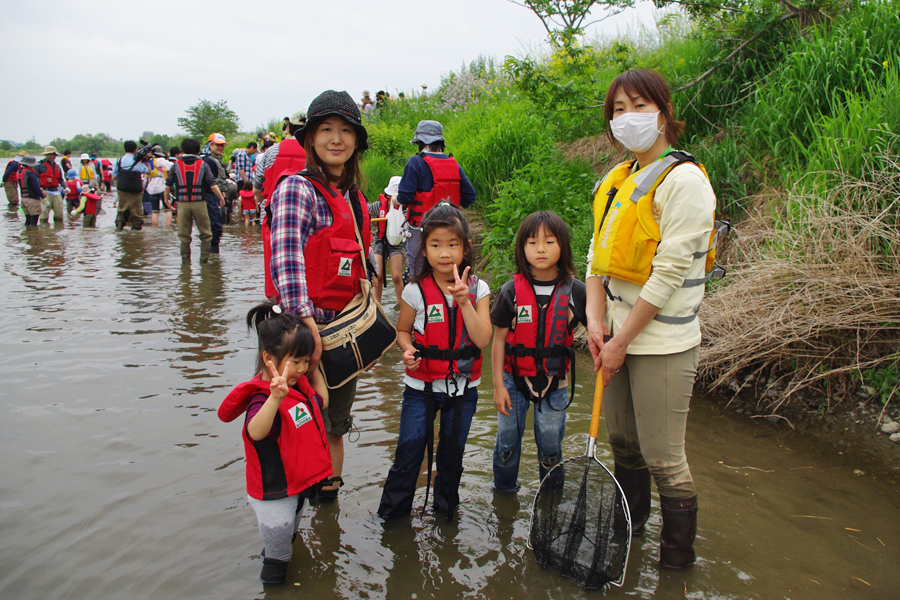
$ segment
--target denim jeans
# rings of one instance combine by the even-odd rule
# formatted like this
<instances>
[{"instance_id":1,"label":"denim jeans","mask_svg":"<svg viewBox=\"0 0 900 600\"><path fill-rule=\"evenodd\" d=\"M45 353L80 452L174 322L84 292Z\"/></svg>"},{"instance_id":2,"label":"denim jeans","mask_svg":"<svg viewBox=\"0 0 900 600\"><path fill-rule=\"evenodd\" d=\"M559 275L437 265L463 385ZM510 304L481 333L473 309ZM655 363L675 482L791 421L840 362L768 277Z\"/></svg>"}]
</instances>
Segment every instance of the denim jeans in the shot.
<instances>
[{"instance_id":1,"label":"denim jeans","mask_svg":"<svg viewBox=\"0 0 900 600\"><path fill-rule=\"evenodd\" d=\"M433 422L428 422L428 404L430 400L425 392L406 386L401 411L400 427L395 459L384 485L378 515L384 518L411 512L416 485L426 451L427 428L433 427ZM436 475L433 482L434 507L444 511L454 508L458 503L458 488L463 470L462 459L466 441L477 404L477 388L469 388L462 397L462 411L458 439L454 441L452 435L457 398L443 393L434 393L435 411L440 411L440 426L436 456Z\"/></svg>"},{"instance_id":2,"label":"denim jeans","mask_svg":"<svg viewBox=\"0 0 900 600\"><path fill-rule=\"evenodd\" d=\"M520 463L522 439L526 423L527 410L533 402L516 389L514 378L511 374L504 372L504 384L509 394L512 405L509 417L498 413L498 429L493 458L494 488L499 491L515 491L520 487L517 479ZM541 410L534 410L534 433L538 451L539 474L542 481L550 469L562 459L561 443L565 432L566 413L564 408L567 404L569 391L567 387L552 392L541 404ZM558 468L557 472L561 477L562 473Z\"/></svg>"}]
</instances>

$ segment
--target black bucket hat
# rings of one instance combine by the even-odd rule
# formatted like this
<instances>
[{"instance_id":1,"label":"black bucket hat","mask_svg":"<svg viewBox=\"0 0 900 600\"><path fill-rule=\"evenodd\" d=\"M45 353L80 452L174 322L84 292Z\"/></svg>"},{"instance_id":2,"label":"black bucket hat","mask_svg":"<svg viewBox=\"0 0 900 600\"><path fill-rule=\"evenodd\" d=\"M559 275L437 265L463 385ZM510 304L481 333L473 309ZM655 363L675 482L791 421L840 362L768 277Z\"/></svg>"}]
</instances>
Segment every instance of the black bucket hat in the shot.
<instances>
[{"instance_id":1,"label":"black bucket hat","mask_svg":"<svg viewBox=\"0 0 900 600\"><path fill-rule=\"evenodd\" d=\"M357 135L357 151L365 151L368 147L368 132L362 124L359 108L350 95L345 91L327 90L314 99L308 108L306 125L295 133L297 140L303 145L307 133L315 130L319 123L329 116L334 115L341 117L353 126Z\"/></svg>"}]
</instances>

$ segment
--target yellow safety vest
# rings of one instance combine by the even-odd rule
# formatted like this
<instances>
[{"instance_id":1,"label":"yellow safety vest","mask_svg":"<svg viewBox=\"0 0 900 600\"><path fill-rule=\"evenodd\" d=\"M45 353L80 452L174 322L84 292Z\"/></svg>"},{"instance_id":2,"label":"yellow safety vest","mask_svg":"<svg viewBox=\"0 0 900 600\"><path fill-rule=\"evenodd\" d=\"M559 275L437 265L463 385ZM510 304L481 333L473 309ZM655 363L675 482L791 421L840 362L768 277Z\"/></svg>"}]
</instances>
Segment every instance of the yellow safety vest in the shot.
<instances>
[{"instance_id":1,"label":"yellow safety vest","mask_svg":"<svg viewBox=\"0 0 900 600\"><path fill-rule=\"evenodd\" d=\"M79 178L84 181L94 179L96 176L91 165L90 164L86 165L82 164L81 166Z\"/></svg>"},{"instance_id":2,"label":"yellow safety vest","mask_svg":"<svg viewBox=\"0 0 900 600\"><path fill-rule=\"evenodd\" d=\"M632 174L634 161L620 162L597 186L593 206L595 228L593 261L591 265L591 274L609 276L643 285L649 278L652 271L652 262L661 238L659 226L653 215L653 200L656 189L672 169L684 162L696 162L689 153L673 151ZM702 285L711 278L724 276L725 270L715 264L715 247L718 233L728 233L731 225L723 221L716 221L710 236L709 248L695 253L694 259L705 258L707 278L685 280L682 287ZM698 164L704 175L708 178L705 168Z\"/></svg>"}]
</instances>

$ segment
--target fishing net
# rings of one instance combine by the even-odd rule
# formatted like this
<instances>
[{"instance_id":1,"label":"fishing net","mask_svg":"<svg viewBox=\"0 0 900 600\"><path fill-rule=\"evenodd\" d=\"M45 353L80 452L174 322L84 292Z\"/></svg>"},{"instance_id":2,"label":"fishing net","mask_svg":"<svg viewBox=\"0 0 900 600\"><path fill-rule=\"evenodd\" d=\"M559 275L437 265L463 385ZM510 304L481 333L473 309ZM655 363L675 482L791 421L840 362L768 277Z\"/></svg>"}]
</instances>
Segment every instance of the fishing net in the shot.
<instances>
[{"instance_id":1,"label":"fishing net","mask_svg":"<svg viewBox=\"0 0 900 600\"><path fill-rule=\"evenodd\" d=\"M589 454L569 459L558 465L545 477L535 499L528 546L533 549L538 563L544 568L550 566L583 585L585 589L600 589L608 583L619 586L623 583L630 545L631 529L627 503L611 472L597 460ZM582 480L564 482L564 476L583 475ZM563 478L553 472L564 468Z\"/></svg>"}]
</instances>

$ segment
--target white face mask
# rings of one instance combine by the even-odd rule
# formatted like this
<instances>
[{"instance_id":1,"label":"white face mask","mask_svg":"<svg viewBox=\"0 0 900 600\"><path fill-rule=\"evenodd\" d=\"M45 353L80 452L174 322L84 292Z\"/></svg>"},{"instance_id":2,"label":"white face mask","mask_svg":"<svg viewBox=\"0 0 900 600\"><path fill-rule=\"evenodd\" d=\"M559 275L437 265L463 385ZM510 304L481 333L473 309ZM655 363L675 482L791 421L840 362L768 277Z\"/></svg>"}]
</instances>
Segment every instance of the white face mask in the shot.
<instances>
[{"instance_id":1,"label":"white face mask","mask_svg":"<svg viewBox=\"0 0 900 600\"><path fill-rule=\"evenodd\" d=\"M640 153L649 150L662 132L657 129L658 116L661 112L651 113L628 112L615 117L609 124L614 137L630 151Z\"/></svg>"}]
</instances>

